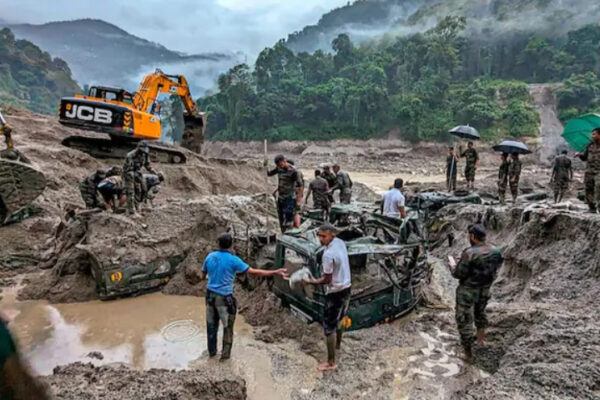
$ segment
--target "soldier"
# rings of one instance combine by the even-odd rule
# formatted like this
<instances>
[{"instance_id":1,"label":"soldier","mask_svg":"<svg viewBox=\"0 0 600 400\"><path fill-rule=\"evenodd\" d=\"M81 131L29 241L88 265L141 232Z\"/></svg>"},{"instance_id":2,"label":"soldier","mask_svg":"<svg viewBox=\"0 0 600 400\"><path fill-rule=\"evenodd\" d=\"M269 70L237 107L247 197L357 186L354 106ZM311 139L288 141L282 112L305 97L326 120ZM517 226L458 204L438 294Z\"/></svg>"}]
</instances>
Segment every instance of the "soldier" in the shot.
<instances>
[{"instance_id":1,"label":"soldier","mask_svg":"<svg viewBox=\"0 0 600 400\"><path fill-rule=\"evenodd\" d=\"M484 344L485 336L485 329L488 323L485 310L490 297L490 288L497 275L497 271L503 261L501 248L494 248L486 243L486 229L480 224L475 224L469 227L468 233L471 246L463 251L458 265L452 256L447 257L452 275L460 281L456 291L456 321L461 341L466 357L470 361L472 353L472 345L474 341L473 330L473 320L477 329L477 343L480 345Z\"/></svg>"},{"instance_id":2,"label":"soldier","mask_svg":"<svg viewBox=\"0 0 600 400\"><path fill-rule=\"evenodd\" d=\"M111 176L119 173L118 170L114 167L110 169L99 169L79 183L79 187L81 195L87 209L91 209L99 207L101 203L98 194L98 186L107 176Z\"/></svg>"},{"instance_id":3,"label":"soldier","mask_svg":"<svg viewBox=\"0 0 600 400\"><path fill-rule=\"evenodd\" d=\"M336 176L336 183L332 188L331 186L330 192L333 193L339 189L340 191L340 203L345 204L350 204L351 200L353 183L349 176L347 172L340 170L340 166L337 164L333 164L333 170Z\"/></svg>"},{"instance_id":4,"label":"soldier","mask_svg":"<svg viewBox=\"0 0 600 400\"><path fill-rule=\"evenodd\" d=\"M0 135L3 135L5 140L6 148L0 152L0 158L2 158L14 161L19 161L25 163L30 164L30 162L21 152L14 148L14 143L12 137L12 128L5 120L0 112Z\"/></svg>"},{"instance_id":5,"label":"soldier","mask_svg":"<svg viewBox=\"0 0 600 400\"><path fill-rule=\"evenodd\" d=\"M326 220L329 213L330 205L328 194L329 186L327 182L321 175L321 170L315 170L314 174L315 178L309 185L305 200L306 205L309 197L312 192L313 204L313 209L321 209L323 213L323 218Z\"/></svg>"},{"instance_id":6,"label":"soldier","mask_svg":"<svg viewBox=\"0 0 600 400\"><path fill-rule=\"evenodd\" d=\"M330 166L326 164L323 167L322 177L326 180L328 184L330 189L334 186L336 185L337 181L336 175L335 174L331 172ZM334 198L332 193L328 193L328 196L330 204L334 204Z\"/></svg>"},{"instance_id":7,"label":"soldier","mask_svg":"<svg viewBox=\"0 0 600 400\"><path fill-rule=\"evenodd\" d=\"M304 188L305 186L305 182L304 177L302 171L298 168L296 167L295 162L293 159L287 159L287 162L291 165L295 167L299 175L299 179L302 183L301 187ZM299 227L301 223L301 219L300 215L297 211L294 216L294 221L293 225L295 228Z\"/></svg>"},{"instance_id":8,"label":"soldier","mask_svg":"<svg viewBox=\"0 0 600 400\"><path fill-rule=\"evenodd\" d=\"M513 203L515 203L518 195L518 188L520 176L522 165L519 159L519 155L514 152L511 156L511 160L508 167L508 177L510 189L513 199Z\"/></svg>"},{"instance_id":9,"label":"soldier","mask_svg":"<svg viewBox=\"0 0 600 400\"><path fill-rule=\"evenodd\" d=\"M449 147L448 155L446 161L446 178L447 188L448 192L452 192L456 190L457 172L458 167L457 164L459 160L455 152L453 147Z\"/></svg>"},{"instance_id":10,"label":"soldier","mask_svg":"<svg viewBox=\"0 0 600 400\"><path fill-rule=\"evenodd\" d=\"M592 131L592 139L586 148L583 154L576 154L581 160L587 162L584 178L585 190L585 197L591 213L596 213L600 204L600 126Z\"/></svg>"},{"instance_id":11,"label":"soldier","mask_svg":"<svg viewBox=\"0 0 600 400\"><path fill-rule=\"evenodd\" d=\"M466 158L465 174L465 178L467 182L467 189L474 189L474 185L475 173L478 167L479 163L479 157L477 152L473 146L473 142L469 141L467 150L462 151L462 145L460 148L460 156Z\"/></svg>"},{"instance_id":12,"label":"soldier","mask_svg":"<svg viewBox=\"0 0 600 400\"><path fill-rule=\"evenodd\" d=\"M294 167L288 163L283 155L277 155L274 160L276 168L267 172L268 176L278 175L277 204L277 209L281 231L283 232L294 224L294 215L300 210L303 194L303 186L304 184L300 175Z\"/></svg>"},{"instance_id":13,"label":"soldier","mask_svg":"<svg viewBox=\"0 0 600 400\"><path fill-rule=\"evenodd\" d=\"M499 168L498 179L498 192L499 200L501 204L505 204L505 194L508 182L508 171L509 167L508 154L506 153L502 153L501 158L501 164Z\"/></svg>"},{"instance_id":14,"label":"soldier","mask_svg":"<svg viewBox=\"0 0 600 400\"><path fill-rule=\"evenodd\" d=\"M553 163L551 182L554 193L554 199L555 203L562 201L564 195L568 190L570 182L573 178L572 162L567 155L567 150L563 150L561 155L557 156Z\"/></svg>"},{"instance_id":15,"label":"soldier","mask_svg":"<svg viewBox=\"0 0 600 400\"><path fill-rule=\"evenodd\" d=\"M157 174L151 166L149 158L149 148L146 141L140 141L135 149L129 152L125 159L123 167L123 185L125 190L127 206L127 213L131 215L136 213L136 206L137 206L135 197L136 189L136 183L143 194L146 190L146 184L141 171L142 167L152 174Z\"/></svg>"},{"instance_id":16,"label":"soldier","mask_svg":"<svg viewBox=\"0 0 600 400\"><path fill-rule=\"evenodd\" d=\"M126 198L123 190L122 179L122 171L117 174L107 177L100 182L97 187L98 191L102 196L107 205L114 211L121 207L125 205Z\"/></svg>"}]
</instances>

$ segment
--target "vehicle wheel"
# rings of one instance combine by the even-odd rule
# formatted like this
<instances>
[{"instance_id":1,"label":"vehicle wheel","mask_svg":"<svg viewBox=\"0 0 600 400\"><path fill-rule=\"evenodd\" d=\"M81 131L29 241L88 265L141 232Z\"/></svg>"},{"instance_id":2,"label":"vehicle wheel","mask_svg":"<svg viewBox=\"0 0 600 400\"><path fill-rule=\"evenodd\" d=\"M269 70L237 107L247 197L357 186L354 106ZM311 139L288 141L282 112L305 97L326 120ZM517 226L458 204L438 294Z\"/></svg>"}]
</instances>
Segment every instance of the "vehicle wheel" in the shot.
<instances>
[{"instance_id":1,"label":"vehicle wheel","mask_svg":"<svg viewBox=\"0 0 600 400\"><path fill-rule=\"evenodd\" d=\"M172 154L170 157L170 163L175 164L180 164L184 163L185 160L184 159L181 155L177 154Z\"/></svg>"}]
</instances>

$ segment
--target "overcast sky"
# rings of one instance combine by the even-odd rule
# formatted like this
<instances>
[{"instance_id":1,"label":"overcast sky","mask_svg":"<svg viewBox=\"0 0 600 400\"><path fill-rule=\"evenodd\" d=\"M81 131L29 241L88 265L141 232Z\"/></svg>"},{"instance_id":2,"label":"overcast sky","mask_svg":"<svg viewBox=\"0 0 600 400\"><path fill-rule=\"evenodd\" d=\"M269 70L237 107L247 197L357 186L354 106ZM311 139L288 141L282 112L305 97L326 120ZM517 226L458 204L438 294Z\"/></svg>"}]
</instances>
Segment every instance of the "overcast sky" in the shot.
<instances>
[{"instance_id":1,"label":"overcast sky","mask_svg":"<svg viewBox=\"0 0 600 400\"><path fill-rule=\"evenodd\" d=\"M85 18L101 19L114 24L135 35L164 45L173 50L195 53L218 51L243 51L252 56L281 38L286 38L288 34L307 25L316 23L321 15L331 9L347 3L349 0L0 0L0 18L12 22L42 23L52 21Z\"/></svg>"}]
</instances>

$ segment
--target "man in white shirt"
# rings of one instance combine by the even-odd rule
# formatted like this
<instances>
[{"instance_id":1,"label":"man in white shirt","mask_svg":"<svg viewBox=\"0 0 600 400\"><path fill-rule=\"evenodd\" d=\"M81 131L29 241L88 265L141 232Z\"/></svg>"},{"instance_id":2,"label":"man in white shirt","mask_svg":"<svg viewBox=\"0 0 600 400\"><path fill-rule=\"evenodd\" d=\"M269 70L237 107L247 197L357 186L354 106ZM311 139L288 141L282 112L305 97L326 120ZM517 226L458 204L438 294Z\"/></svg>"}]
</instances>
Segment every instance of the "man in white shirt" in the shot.
<instances>
[{"instance_id":1,"label":"man in white shirt","mask_svg":"<svg viewBox=\"0 0 600 400\"><path fill-rule=\"evenodd\" d=\"M384 194L381 209L383 215L395 217L400 217L405 218L407 214L405 208L405 198L401 191L403 187L403 180L399 178L394 181L394 187L390 190Z\"/></svg>"},{"instance_id":2,"label":"man in white shirt","mask_svg":"<svg viewBox=\"0 0 600 400\"><path fill-rule=\"evenodd\" d=\"M350 299L351 278L350 265L346 245L342 240L336 237L337 229L327 222L319 228L318 235L319 241L325 248L322 258L322 276L317 279L304 279L303 284L326 285L323 327L325 332L328 355L328 361L318 366L319 371L336 369L335 356L335 351L340 348L344 326L342 322L348 310Z\"/></svg>"}]
</instances>

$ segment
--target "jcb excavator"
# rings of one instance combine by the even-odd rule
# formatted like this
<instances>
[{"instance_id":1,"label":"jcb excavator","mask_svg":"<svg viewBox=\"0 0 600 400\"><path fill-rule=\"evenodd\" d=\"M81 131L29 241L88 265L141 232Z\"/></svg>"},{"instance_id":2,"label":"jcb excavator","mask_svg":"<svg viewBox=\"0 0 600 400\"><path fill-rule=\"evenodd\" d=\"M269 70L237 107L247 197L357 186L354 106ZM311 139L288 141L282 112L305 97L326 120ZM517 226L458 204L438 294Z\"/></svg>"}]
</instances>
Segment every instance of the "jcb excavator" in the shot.
<instances>
[{"instance_id":1,"label":"jcb excavator","mask_svg":"<svg viewBox=\"0 0 600 400\"><path fill-rule=\"evenodd\" d=\"M203 141L205 124L205 116L198 111L190 92L186 77L179 75L167 75L158 69L153 73L147 74L134 94L130 93L123 89L98 86L91 87L88 94L62 98L59 109L59 122L64 125L85 130L107 133L111 138L71 136L62 141L63 145L78 149L99 158L125 158L126 154L133 149L140 140L157 141L161 139L161 121L159 115L160 108L157 98L160 93L180 96L185 107L184 116L185 126L181 145L195 152L200 152ZM171 146L160 144L150 144L152 161L171 163L185 163L186 158L184 153Z\"/></svg>"}]
</instances>

